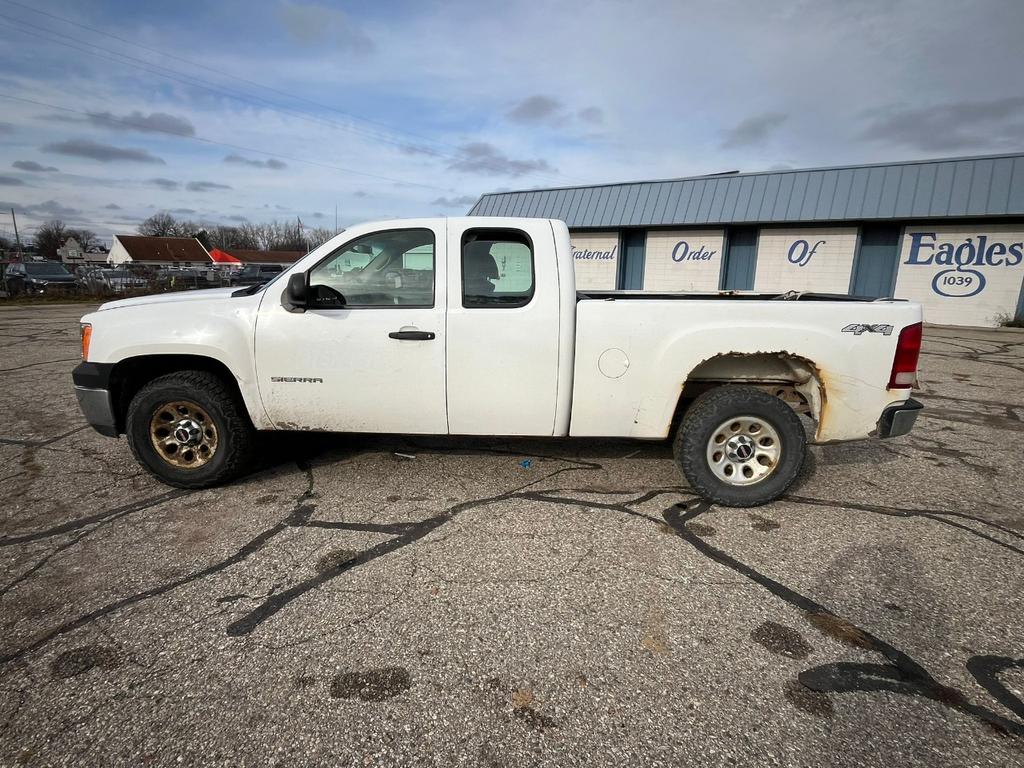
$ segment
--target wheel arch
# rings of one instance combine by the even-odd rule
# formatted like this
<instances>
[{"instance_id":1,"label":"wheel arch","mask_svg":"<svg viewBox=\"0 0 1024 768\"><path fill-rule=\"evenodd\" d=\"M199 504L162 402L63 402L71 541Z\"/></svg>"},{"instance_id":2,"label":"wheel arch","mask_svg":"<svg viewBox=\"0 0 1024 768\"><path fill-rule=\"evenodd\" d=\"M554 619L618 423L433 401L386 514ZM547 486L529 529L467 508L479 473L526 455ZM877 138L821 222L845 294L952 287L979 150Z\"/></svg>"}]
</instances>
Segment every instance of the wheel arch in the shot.
<instances>
[{"instance_id":1,"label":"wheel arch","mask_svg":"<svg viewBox=\"0 0 1024 768\"><path fill-rule=\"evenodd\" d=\"M117 362L111 370L109 386L117 431L123 435L129 405L137 392L149 382L162 375L184 371L204 371L215 375L225 383L241 405L244 412L248 413L248 407L236 377L225 363L215 358L202 355L180 354L153 354L129 357Z\"/></svg>"},{"instance_id":2,"label":"wheel arch","mask_svg":"<svg viewBox=\"0 0 1024 768\"><path fill-rule=\"evenodd\" d=\"M756 387L780 398L799 413L809 416L814 422L816 431L820 431L823 419L827 418L827 394L824 378L819 368L808 358L785 351L748 353L732 352L719 354L702 361L691 370L683 381L672 422L673 429L679 424L688 408L699 395L715 387L739 384Z\"/></svg>"}]
</instances>

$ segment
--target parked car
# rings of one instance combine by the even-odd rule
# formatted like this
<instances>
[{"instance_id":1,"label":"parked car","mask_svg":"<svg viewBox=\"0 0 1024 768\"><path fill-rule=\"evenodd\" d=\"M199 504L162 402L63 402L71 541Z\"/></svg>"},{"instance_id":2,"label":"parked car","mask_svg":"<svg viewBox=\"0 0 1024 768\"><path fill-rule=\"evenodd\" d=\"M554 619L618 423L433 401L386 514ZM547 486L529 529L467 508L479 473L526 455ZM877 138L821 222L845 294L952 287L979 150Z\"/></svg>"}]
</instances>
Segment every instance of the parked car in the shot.
<instances>
[{"instance_id":1,"label":"parked car","mask_svg":"<svg viewBox=\"0 0 1024 768\"><path fill-rule=\"evenodd\" d=\"M145 278L126 269L108 268L86 268L79 277L79 283L84 291L97 294L110 293L125 293L141 290L147 286L148 282Z\"/></svg>"},{"instance_id":2,"label":"parked car","mask_svg":"<svg viewBox=\"0 0 1024 768\"><path fill-rule=\"evenodd\" d=\"M78 285L75 278L60 261L37 261L35 262L17 262L9 264L4 273L4 286L9 296L27 295L69 295L78 293Z\"/></svg>"},{"instance_id":3,"label":"parked car","mask_svg":"<svg viewBox=\"0 0 1024 768\"><path fill-rule=\"evenodd\" d=\"M248 264L242 268L239 272L232 276L231 283L238 286L250 286L267 282L274 278L283 271L283 267L278 264Z\"/></svg>"},{"instance_id":4,"label":"parked car","mask_svg":"<svg viewBox=\"0 0 1024 768\"><path fill-rule=\"evenodd\" d=\"M205 487L238 476L254 455L258 429L510 436L672 438L674 456L691 487L705 499L731 506L752 506L776 499L789 487L805 463L805 416L811 420L813 441L823 443L902 435L910 430L922 406L913 399L923 314L919 303L796 292L776 294L577 292L568 228L560 220L469 217L378 222L354 227L311 252L268 285L114 300L82 318L83 361L72 374L77 396L86 420L104 435L125 434L137 461L161 480L177 487ZM371 246L372 258L359 269L343 269L360 246Z\"/></svg>"},{"instance_id":5,"label":"parked car","mask_svg":"<svg viewBox=\"0 0 1024 768\"><path fill-rule=\"evenodd\" d=\"M159 289L169 291L179 291L198 288L209 288L213 284L220 285L219 276L211 270L203 270L191 268L163 267L156 270L155 283Z\"/></svg>"}]
</instances>

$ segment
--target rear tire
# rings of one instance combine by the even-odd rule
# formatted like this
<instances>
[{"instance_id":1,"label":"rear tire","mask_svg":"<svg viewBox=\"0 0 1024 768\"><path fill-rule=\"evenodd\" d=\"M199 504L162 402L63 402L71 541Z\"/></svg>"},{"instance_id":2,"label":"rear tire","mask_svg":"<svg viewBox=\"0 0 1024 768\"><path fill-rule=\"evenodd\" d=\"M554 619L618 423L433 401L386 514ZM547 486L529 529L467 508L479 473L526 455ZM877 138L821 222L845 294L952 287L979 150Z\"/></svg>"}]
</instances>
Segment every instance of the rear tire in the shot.
<instances>
[{"instance_id":1,"label":"rear tire","mask_svg":"<svg viewBox=\"0 0 1024 768\"><path fill-rule=\"evenodd\" d=\"M182 371L158 377L141 388L129 405L126 421L126 437L136 459L146 470L166 484L181 488L194 489L214 486L235 478L246 470L253 456L256 433L240 400L219 376L203 371Z\"/></svg>"},{"instance_id":2,"label":"rear tire","mask_svg":"<svg viewBox=\"0 0 1024 768\"><path fill-rule=\"evenodd\" d=\"M673 444L675 458L691 487L703 498L718 504L735 507L759 506L779 498L799 475L806 453L806 438L803 424L795 412L782 400L753 387L727 385L710 390L697 398L687 411L677 431Z\"/></svg>"}]
</instances>

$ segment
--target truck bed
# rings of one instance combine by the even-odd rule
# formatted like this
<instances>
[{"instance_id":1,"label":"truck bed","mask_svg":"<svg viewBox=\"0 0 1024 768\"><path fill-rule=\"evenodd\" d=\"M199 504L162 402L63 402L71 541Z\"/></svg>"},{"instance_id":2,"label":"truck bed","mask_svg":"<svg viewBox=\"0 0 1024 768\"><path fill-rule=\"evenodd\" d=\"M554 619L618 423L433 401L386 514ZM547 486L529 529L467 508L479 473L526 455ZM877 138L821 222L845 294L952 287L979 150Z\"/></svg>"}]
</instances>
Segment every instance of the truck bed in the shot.
<instances>
[{"instance_id":1,"label":"truck bed","mask_svg":"<svg viewBox=\"0 0 1024 768\"><path fill-rule=\"evenodd\" d=\"M610 291L577 291L576 295L577 301L590 300L716 300L724 299L741 300L814 301L868 302L877 301L903 301L896 299L875 299L870 297L854 296L846 294L834 294L792 291L784 293L758 293L750 291L684 292L656 292L614 290Z\"/></svg>"}]
</instances>

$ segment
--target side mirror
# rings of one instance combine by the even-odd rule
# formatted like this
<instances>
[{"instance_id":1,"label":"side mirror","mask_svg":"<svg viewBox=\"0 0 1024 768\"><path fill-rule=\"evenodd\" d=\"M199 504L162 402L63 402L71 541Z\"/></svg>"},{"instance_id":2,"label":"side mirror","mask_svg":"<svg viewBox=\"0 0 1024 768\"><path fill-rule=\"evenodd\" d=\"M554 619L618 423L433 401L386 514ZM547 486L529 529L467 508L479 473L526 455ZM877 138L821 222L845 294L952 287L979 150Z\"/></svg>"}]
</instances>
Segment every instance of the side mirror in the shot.
<instances>
[{"instance_id":1,"label":"side mirror","mask_svg":"<svg viewBox=\"0 0 1024 768\"><path fill-rule=\"evenodd\" d=\"M283 295L283 304L286 310L300 313L305 311L307 304L308 289L307 282L307 277L305 273L301 273L292 274L288 279L287 285Z\"/></svg>"}]
</instances>

